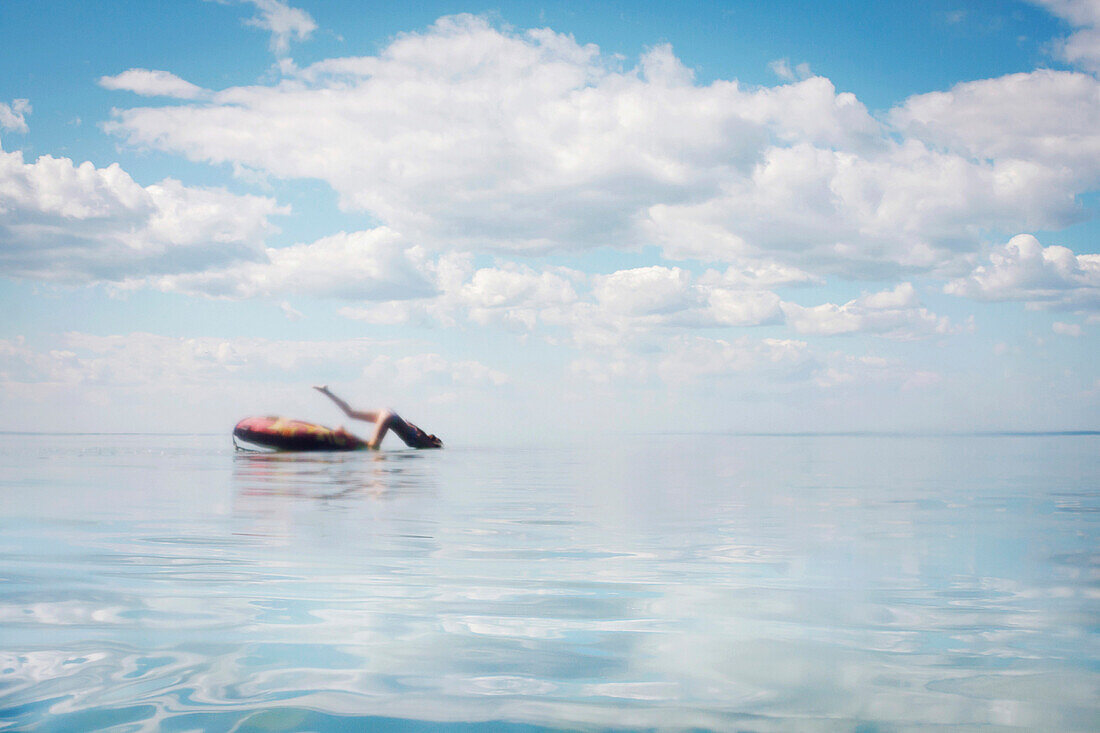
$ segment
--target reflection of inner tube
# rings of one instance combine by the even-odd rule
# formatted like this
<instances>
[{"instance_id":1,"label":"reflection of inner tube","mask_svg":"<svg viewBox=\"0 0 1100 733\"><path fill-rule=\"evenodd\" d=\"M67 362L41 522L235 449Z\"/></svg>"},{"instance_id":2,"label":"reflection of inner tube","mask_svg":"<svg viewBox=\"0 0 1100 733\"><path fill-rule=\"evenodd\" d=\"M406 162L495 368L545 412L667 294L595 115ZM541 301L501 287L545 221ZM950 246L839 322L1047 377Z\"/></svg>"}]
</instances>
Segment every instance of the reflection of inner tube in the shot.
<instances>
[{"instance_id":1,"label":"reflection of inner tube","mask_svg":"<svg viewBox=\"0 0 1100 733\"><path fill-rule=\"evenodd\" d=\"M233 430L234 445L239 449L238 441L258 447L282 451L339 451L360 450L368 447L367 442L341 429L336 430L307 422L272 416L266 417L251 417L241 420Z\"/></svg>"}]
</instances>

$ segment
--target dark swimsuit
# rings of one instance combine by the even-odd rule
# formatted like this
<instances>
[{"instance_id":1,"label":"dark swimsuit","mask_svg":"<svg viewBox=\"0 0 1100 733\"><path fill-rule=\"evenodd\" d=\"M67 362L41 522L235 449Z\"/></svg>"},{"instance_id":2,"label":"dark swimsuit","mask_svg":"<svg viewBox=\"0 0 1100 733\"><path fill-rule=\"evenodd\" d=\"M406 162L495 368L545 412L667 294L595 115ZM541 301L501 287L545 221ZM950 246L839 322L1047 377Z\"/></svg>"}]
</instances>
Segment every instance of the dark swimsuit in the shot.
<instances>
[{"instance_id":1,"label":"dark swimsuit","mask_svg":"<svg viewBox=\"0 0 1100 733\"><path fill-rule=\"evenodd\" d=\"M390 427L408 446L415 448L443 448L442 442L437 436L427 433L414 424L403 419L395 414Z\"/></svg>"}]
</instances>

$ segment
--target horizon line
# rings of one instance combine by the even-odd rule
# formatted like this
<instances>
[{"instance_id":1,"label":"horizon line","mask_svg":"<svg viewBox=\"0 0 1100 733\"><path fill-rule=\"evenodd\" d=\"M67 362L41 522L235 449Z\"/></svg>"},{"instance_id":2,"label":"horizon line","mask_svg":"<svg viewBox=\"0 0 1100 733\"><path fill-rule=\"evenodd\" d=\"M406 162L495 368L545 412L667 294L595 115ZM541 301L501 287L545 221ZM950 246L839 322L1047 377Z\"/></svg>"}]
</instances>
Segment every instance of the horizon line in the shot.
<instances>
[{"instance_id":1,"label":"horizon line","mask_svg":"<svg viewBox=\"0 0 1100 733\"><path fill-rule=\"evenodd\" d=\"M1100 436L1100 430L1092 429L1069 429L1067 430L969 430L959 431L937 430L859 430L837 431L665 431L654 433L638 433L656 435L722 435L748 437L1031 437L1054 436Z\"/></svg>"},{"instance_id":2,"label":"horizon line","mask_svg":"<svg viewBox=\"0 0 1100 733\"><path fill-rule=\"evenodd\" d=\"M1066 430L977 430L965 431L913 430L899 430L801 431L661 431L632 433L639 436L650 435L718 435L748 437L1017 437L1100 436L1100 429L1070 429ZM214 432L75 431L34 431L0 430L0 435L81 436L212 436L224 435L222 431Z\"/></svg>"}]
</instances>

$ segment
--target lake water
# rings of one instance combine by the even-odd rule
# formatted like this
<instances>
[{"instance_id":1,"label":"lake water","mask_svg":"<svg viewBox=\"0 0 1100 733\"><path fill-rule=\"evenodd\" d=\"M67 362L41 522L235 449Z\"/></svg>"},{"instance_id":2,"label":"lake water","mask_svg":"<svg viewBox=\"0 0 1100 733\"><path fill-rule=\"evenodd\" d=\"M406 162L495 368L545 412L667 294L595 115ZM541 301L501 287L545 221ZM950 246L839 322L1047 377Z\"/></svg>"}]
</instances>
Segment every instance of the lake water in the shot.
<instances>
[{"instance_id":1,"label":"lake water","mask_svg":"<svg viewBox=\"0 0 1100 733\"><path fill-rule=\"evenodd\" d=\"M620 436L609 444L495 448L450 445L446 450L290 456L235 454L226 436L6 435L0 445L0 730L228 731L642 729L899 731L944 726L965 730L1095 730L1100 728L1100 437L870 437Z\"/></svg>"}]
</instances>

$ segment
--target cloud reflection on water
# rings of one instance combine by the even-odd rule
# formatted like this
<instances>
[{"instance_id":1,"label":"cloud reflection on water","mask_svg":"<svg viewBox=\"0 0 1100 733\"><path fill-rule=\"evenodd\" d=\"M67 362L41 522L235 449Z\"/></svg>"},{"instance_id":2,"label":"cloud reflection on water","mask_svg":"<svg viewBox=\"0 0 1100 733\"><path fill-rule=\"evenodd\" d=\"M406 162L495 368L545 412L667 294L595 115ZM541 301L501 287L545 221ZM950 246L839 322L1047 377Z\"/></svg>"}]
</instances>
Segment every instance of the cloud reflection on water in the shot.
<instances>
[{"instance_id":1,"label":"cloud reflection on water","mask_svg":"<svg viewBox=\"0 0 1100 733\"><path fill-rule=\"evenodd\" d=\"M1032 458L1021 441L1000 441L997 471L961 461L967 451L929 443L756 439L709 452L683 442L508 453L468 449L310 457L213 455L165 481L194 495L195 504L176 514L178 495L133 494L106 523L62 524L36 503L10 505L0 543L9 581L1 587L0 717L22 728L79 726L125 719L142 729L250 727L332 730L355 720L506 721L562 727L850 730L930 726L1082 729L1097 715L1096 636L1086 621L1097 613L1096 512L1061 512L1062 493L1073 492L1078 506L1096 507L1095 464L1087 451L1053 444L1071 459L1049 483L1025 480ZM119 497L160 477L157 461L116 474ZM76 502L78 495L55 490L56 502Z\"/></svg>"}]
</instances>

